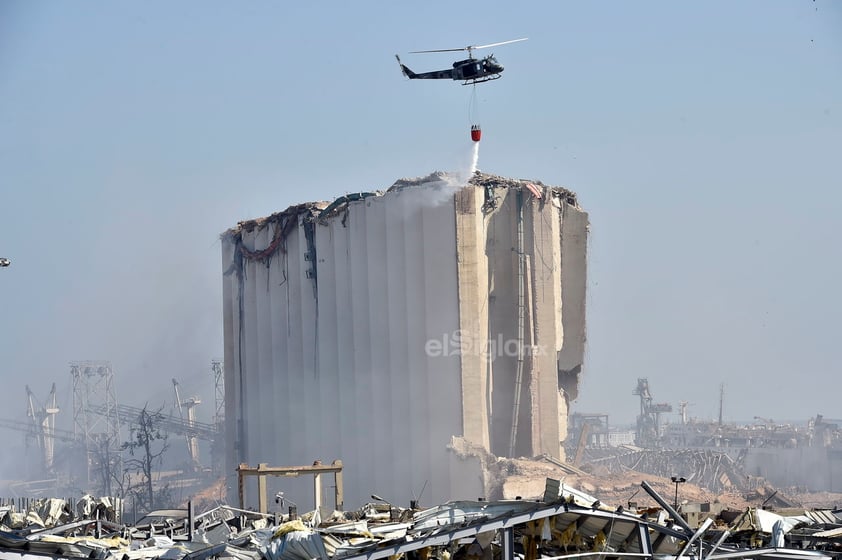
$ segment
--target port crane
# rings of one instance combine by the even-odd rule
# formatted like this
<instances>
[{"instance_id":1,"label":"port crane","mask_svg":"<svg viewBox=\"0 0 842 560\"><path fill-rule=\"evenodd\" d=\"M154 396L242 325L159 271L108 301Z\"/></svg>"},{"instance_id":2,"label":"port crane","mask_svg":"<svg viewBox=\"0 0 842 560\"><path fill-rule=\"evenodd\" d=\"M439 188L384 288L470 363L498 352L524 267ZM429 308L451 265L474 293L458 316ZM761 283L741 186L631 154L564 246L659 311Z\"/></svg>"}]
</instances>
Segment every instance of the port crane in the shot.
<instances>
[{"instance_id":1,"label":"port crane","mask_svg":"<svg viewBox=\"0 0 842 560\"><path fill-rule=\"evenodd\" d=\"M672 405L665 403L654 403L650 392L647 378L638 378L638 383L633 393L640 397L640 413L637 418L637 425L635 441L638 446L645 447L652 447L657 446L661 438L661 431L660 414L672 412Z\"/></svg>"},{"instance_id":2,"label":"port crane","mask_svg":"<svg viewBox=\"0 0 842 560\"><path fill-rule=\"evenodd\" d=\"M181 421L186 423L188 427L192 426L196 423L195 416L195 407L203 402L199 398L195 396L182 400L179 390L179 383L174 377L172 380L174 391L176 408L178 409ZM188 431L185 435L188 453L194 470L200 468L198 444L196 432Z\"/></svg>"},{"instance_id":3,"label":"port crane","mask_svg":"<svg viewBox=\"0 0 842 560\"><path fill-rule=\"evenodd\" d=\"M56 399L56 386L53 382L49 396L45 404L36 403L36 398L28 385L26 386L27 400L28 406L27 415L31 420L33 424L33 432L40 448L43 454L45 468L48 472L52 470L54 459L54 443L53 434L55 430L55 417L59 410Z\"/></svg>"},{"instance_id":4,"label":"port crane","mask_svg":"<svg viewBox=\"0 0 842 560\"><path fill-rule=\"evenodd\" d=\"M55 428L55 417L61 409L57 406L56 391L56 385L53 384L49 396L44 404L40 403L29 386L26 386L27 421L0 418L0 427L26 433L28 441L35 440L40 450L45 473L51 473L54 467L55 451L55 441L61 441L71 443L79 441L77 435L72 431Z\"/></svg>"}]
</instances>

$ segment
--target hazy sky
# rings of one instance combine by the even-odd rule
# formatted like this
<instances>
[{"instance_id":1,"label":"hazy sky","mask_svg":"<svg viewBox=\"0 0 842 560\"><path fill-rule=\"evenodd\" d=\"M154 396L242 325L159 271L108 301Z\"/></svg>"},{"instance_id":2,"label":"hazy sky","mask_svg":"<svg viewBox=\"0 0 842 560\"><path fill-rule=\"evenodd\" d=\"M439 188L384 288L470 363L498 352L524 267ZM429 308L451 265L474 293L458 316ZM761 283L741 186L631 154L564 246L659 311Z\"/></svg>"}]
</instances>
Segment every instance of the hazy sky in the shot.
<instances>
[{"instance_id":1,"label":"hazy sky","mask_svg":"<svg viewBox=\"0 0 842 560\"><path fill-rule=\"evenodd\" d=\"M139 406L171 399L171 377L180 378L184 391L205 397L199 416L207 420L213 412L210 360L222 356L220 233L240 220L262 216L299 202L388 187L395 179L457 168L470 151L469 89L451 81L409 81L401 75L393 54L417 71L448 68L459 53L412 55L408 51L458 47L526 37L528 41L492 49L506 69L502 79L478 87L483 138L478 165L481 171L561 185L576 191L591 217L587 361L577 411L608 413L613 423L632 422L638 410L636 378L647 377L656 402L688 401L690 416L716 418L720 384L725 383L725 419L805 419L818 413L841 419L839 349L842 277L842 3L824 0L671 2L117 2L2 1L0 9L0 255L12 259L12 267L0 270L0 344L3 417L25 419L25 384L43 400L54 380L61 391L61 424L71 426L70 361L110 360L115 368L118 401Z\"/></svg>"}]
</instances>

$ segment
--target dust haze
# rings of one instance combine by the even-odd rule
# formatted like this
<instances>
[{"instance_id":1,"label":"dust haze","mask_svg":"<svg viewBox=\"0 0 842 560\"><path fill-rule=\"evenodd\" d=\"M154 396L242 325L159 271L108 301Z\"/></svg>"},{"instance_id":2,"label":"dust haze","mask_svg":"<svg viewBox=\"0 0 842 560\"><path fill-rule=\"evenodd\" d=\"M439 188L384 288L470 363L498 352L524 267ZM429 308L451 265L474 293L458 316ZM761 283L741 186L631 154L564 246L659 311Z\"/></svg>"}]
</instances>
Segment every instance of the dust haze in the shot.
<instances>
[{"instance_id":1,"label":"dust haze","mask_svg":"<svg viewBox=\"0 0 842 560\"><path fill-rule=\"evenodd\" d=\"M115 189L134 187L151 195L148 202L133 198L98 215L65 217L57 213L51 225L59 232L49 247L38 246L25 237L14 246L15 262L2 276L4 362L18 367L6 372L1 417L28 423L25 388L27 384L42 404L47 397L52 383L56 383L59 412L56 417L56 428L73 431L73 387L70 374L71 361L108 361L112 364L117 402L129 406L171 409L174 400L171 378L179 379L184 396L198 396L204 403L197 408L198 420L209 421L214 411L214 383L210 360L222 357L220 261L218 235L235 217L209 207L203 213L169 196L170 206L164 193L141 184L109 185ZM4 441L26 447L26 453L38 456L37 444L12 431L4 430ZM19 476L21 461L6 461L0 465L0 478ZM15 293L31 293L34 288L40 298L16 298ZM65 194L59 194L54 204L59 207ZM44 210L51 213L53 204L47 203Z\"/></svg>"}]
</instances>

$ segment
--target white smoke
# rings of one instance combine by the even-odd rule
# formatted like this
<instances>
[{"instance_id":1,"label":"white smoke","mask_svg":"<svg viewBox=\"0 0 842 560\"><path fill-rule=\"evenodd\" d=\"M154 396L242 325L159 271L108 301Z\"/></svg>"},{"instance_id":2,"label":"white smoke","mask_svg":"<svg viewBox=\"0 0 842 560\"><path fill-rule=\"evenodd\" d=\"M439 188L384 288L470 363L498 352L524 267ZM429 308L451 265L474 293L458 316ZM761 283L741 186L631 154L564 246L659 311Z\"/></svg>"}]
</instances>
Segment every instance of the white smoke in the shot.
<instances>
[{"instance_id":1,"label":"white smoke","mask_svg":"<svg viewBox=\"0 0 842 560\"><path fill-rule=\"evenodd\" d=\"M449 174L443 174L439 179L422 183L420 186L424 188L424 198L423 203L427 206L436 207L452 201L454 195L458 189L466 185L467 181L462 181L460 177Z\"/></svg>"},{"instance_id":2,"label":"white smoke","mask_svg":"<svg viewBox=\"0 0 842 560\"><path fill-rule=\"evenodd\" d=\"M420 188L423 193L423 197L413 202L404 209L404 216L407 220L413 213L418 211L423 207L437 207L443 204L451 203L456 192L467 185L477 170L479 151L479 142L471 142L471 148L469 153L462 152L458 160L458 167L455 171L443 172L435 172L426 177L421 177L413 179L404 179L393 185L392 189L398 186L399 190Z\"/></svg>"},{"instance_id":3,"label":"white smoke","mask_svg":"<svg viewBox=\"0 0 842 560\"><path fill-rule=\"evenodd\" d=\"M460 189L466 186L477 170L479 150L479 142L471 142L472 147L467 159L463 158L459 165L459 168L454 172L442 174L438 180L426 182L422 185L428 188L428 196L427 203L433 206L437 206L446 202L452 201L453 195Z\"/></svg>"},{"instance_id":4,"label":"white smoke","mask_svg":"<svg viewBox=\"0 0 842 560\"><path fill-rule=\"evenodd\" d=\"M468 181L473 177L477 170L479 154L479 142L471 142L471 151L467 160L462 162L459 169L456 173L452 180L456 183L452 186L462 187L467 185Z\"/></svg>"}]
</instances>

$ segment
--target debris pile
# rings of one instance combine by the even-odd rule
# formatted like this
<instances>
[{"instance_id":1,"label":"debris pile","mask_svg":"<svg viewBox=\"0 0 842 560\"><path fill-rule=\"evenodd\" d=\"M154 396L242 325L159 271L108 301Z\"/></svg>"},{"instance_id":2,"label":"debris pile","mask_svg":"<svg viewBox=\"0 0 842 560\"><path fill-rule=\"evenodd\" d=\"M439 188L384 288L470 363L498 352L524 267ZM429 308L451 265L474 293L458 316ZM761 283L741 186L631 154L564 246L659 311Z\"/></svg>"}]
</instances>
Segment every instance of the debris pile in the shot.
<instances>
[{"instance_id":1,"label":"debris pile","mask_svg":"<svg viewBox=\"0 0 842 560\"><path fill-rule=\"evenodd\" d=\"M727 453L708 449L684 449L670 450L633 448L628 446L625 453L614 453L601 457L590 458L583 469L598 472L622 472L632 470L668 478L675 473L683 473L687 479L714 492L732 491L747 492L753 490L761 481L745 473L741 464L730 457Z\"/></svg>"},{"instance_id":2,"label":"debris pile","mask_svg":"<svg viewBox=\"0 0 842 560\"><path fill-rule=\"evenodd\" d=\"M103 497L95 498L88 494L77 500L62 498L31 499L27 498L9 499L0 499L0 525L9 529L40 528L46 529L80 519L89 519L93 518L116 523L120 522L123 501L118 498Z\"/></svg>"},{"instance_id":3,"label":"debris pile","mask_svg":"<svg viewBox=\"0 0 842 560\"><path fill-rule=\"evenodd\" d=\"M57 523L51 527L32 521L18 528L10 526L7 510L0 533L0 558L125 560L166 559L203 560L211 558L246 560L370 560L405 557L413 559L498 558L502 560L577 557L584 555L705 558L712 560L743 558L825 560L842 548L842 520L833 512L803 512L787 516L756 508L732 515L701 515L693 526L644 480L640 486L660 507L615 507L558 479L546 478L539 500L456 501L425 509L403 509L390 504L370 503L355 511L337 511L324 520L317 510L301 516L260 513L221 505L194 516L191 509L153 511L131 527L100 518L96 507L87 511L94 516L63 523L61 515L53 516ZM46 501L43 505L48 511L70 513L65 503Z\"/></svg>"},{"instance_id":4,"label":"debris pile","mask_svg":"<svg viewBox=\"0 0 842 560\"><path fill-rule=\"evenodd\" d=\"M545 455L534 458L512 458L497 457L476 446L472 446L462 438L452 438L449 450L462 459L473 458L479 462L483 473L484 497L493 500L522 498L535 499L542 495L544 478L562 478L567 484L600 497L603 503L627 507L629 501L647 507L658 505L641 492L641 484L645 479L659 492L669 496L675 495L675 484L670 478L677 472L688 473L680 487L679 504L708 504L714 509L743 511L751 506L769 509L801 508L806 509L836 509L842 506L842 493L812 492L803 487L775 488L762 478L745 474L740 468L739 462L731 462L728 457L709 453L705 450L654 451L628 447L628 457L653 456L651 460L617 460L617 452L605 461L588 460L578 467ZM740 483L725 484L729 476ZM685 459L685 462L670 462L672 458ZM658 467L648 471L642 469L653 465ZM717 473L717 476L703 475L707 472Z\"/></svg>"}]
</instances>

